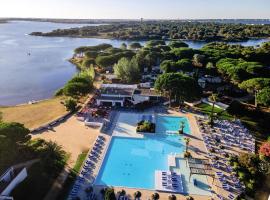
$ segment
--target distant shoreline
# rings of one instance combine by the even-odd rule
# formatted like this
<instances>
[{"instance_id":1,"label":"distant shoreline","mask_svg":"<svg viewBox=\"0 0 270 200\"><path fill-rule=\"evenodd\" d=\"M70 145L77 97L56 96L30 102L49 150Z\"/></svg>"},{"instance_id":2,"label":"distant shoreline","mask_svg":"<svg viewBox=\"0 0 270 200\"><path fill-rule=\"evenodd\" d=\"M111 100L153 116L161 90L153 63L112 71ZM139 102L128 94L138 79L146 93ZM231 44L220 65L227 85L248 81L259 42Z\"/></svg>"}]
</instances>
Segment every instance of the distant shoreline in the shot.
<instances>
[{"instance_id":1,"label":"distant shoreline","mask_svg":"<svg viewBox=\"0 0 270 200\"><path fill-rule=\"evenodd\" d=\"M106 35L107 36L102 35L90 36L70 35L44 35L47 33L39 32L34 32L27 34L31 36L44 37L56 37L75 38L92 38L103 39L120 40L132 42L141 41L146 42L144 41L148 41L151 39L122 39L116 38ZM167 41L171 41L178 40L183 41L202 42L208 43L215 42L222 42L226 43L235 42L246 42L250 40L258 40L265 39L270 40L270 37L251 37L246 39L240 40L208 40L190 39L170 39L168 38L163 40Z\"/></svg>"},{"instance_id":2,"label":"distant shoreline","mask_svg":"<svg viewBox=\"0 0 270 200\"><path fill-rule=\"evenodd\" d=\"M30 18L6 17L2 17L1 19L0 17L0 21L30 21L45 22L66 23L100 23L105 22L103 23L114 22L138 22L142 20L140 19L81 19L53 18ZM251 24L253 23L258 24L262 24L262 22L268 22L270 25L270 19L235 19L231 18L225 19L197 19L190 19L186 18L188 19L143 19L143 21L165 21L163 22L169 21L190 22L209 22L230 23L241 23L245 22L247 24Z\"/></svg>"}]
</instances>

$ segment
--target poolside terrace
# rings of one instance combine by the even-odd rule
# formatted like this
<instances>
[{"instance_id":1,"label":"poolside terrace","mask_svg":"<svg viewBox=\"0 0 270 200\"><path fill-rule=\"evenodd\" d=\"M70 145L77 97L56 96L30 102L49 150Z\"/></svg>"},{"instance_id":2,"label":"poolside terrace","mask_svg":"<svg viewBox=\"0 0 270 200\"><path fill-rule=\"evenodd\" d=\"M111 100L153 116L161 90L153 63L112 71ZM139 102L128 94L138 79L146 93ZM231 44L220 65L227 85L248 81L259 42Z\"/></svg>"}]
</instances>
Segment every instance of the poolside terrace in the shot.
<instances>
[{"instance_id":1,"label":"poolside terrace","mask_svg":"<svg viewBox=\"0 0 270 200\"><path fill-rule=\"evenodd\" d=\"M241 152L246 152L248 147L250 151L254 151L253 146L246 146L244 143L234 144L232 148L228 148L233 144L227 136L233 130L229 128L230 124L226 123L220 125L217 123L214 129L209 128L204 122L204 120L200 118L196 118L193 114L180 112L171 110L167 110L166 115L185 117L188 119L192 135L186 134L182 136L191 138L189 150L194 158L205 159L209 159L214 176L215 175L213 183L213 177L197 174L191 174L191 168L183 157L183 154L168 155L168 162L170 170L178 174L180 174L183 182L183 190L182 194L176 194L177 199L185 199L185 195L189 194L198 199L209 199L210 197L216 199L229 199L236 196L237 194L232 188L226 189L226 185L223 184L223 180L230 178L230 172L224 171L223 166L226 161L221 159L217 161L215 159L215 154L209 152L209 135L211 131L218 134L223 131L226 132L225 136L228 140L224 141L227 145L228 149L224 150L237 155ZM90 152L88 159L92 159L96 156L98 156L98 161L95 165L95 169L88 171L83 170L86 168L92 168L92 165L86 162L81 174L79 179L76 181L81 181L85 179L84 176L87 176L89 172L93 178L91 182L78 182L79 186L82 184L84 189L89 188L92 184L94 191L95 197L100 198L99 190L105 186L93 184L98 175L107 151L110 142L112 137L143 138L144 135L136 133L136 124L139 118L144 114L150 114L152 115L157 114L154 109L145 113L139 112L120 112L114 111L113 120L103 127L107 140L103 147L99 155ZM135 191L140 190L143 194L143 199L148 196L149 199L154 190L139 188L132 188L128 187L114 186L116 192L123 189L127 192L127 197L130 198ZM168 191L166 192L159 190L160 197L166 199L168 198ZM80 190L80 196L85 197L86 194L84 190ZM246 130L238 123L237 128L241 127L245 132ZM223 154L216 148L218 154ZM94 148L94 151L99 149Z\"/></svg>"}]
</instances>

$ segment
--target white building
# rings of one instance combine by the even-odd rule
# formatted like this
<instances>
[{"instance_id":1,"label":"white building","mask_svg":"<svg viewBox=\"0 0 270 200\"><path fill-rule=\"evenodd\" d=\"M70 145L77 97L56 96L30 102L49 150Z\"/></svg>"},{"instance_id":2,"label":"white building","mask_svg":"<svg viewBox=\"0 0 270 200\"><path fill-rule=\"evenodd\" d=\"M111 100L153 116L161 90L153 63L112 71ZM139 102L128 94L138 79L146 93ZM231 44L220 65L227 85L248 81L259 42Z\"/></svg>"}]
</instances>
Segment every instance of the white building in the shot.
<instances>
[{"instance_id":1,"label":"white building","mask_svg":"<svg viewBox=\"0 0 270 200\"><path fill-rule=\"evenodd\" d=\"M156 99L160 97L153 89L139 89L137 85L114 84L102 84L101 87L100 92L100 96L96 99L97 101L97 105L102 105L119 106L123 107L125 102L129 102L133 104L134 105L144 102L152 100L153 98L157 98Z\"/></svg>"},{"instance_id":2,"label":"white building","mask_svg":"<svg viewBox=\"0 0 270 200\"><path fill-rule=\"evenodd\" d=\"M199 83L200 87L205 88L207 83L213 84L217 84L222 83L222 79L219 77L212 76L208 75L205 75L205 76L198 79L198 85Z\"/></svg>"},{"instance_id":3,"label":"white building","mask_svg":"<svg viewBox=\"0 0 270 200\"><path fill-rule=\"evenodd\" d=\"M8 199L12 200L14 198L10 196L9 196L13 189L27 177L27 171L25 167L13 167L15 166L11 167L0 177L0 200L8 200Z\"/></svg>"}]
</instances>

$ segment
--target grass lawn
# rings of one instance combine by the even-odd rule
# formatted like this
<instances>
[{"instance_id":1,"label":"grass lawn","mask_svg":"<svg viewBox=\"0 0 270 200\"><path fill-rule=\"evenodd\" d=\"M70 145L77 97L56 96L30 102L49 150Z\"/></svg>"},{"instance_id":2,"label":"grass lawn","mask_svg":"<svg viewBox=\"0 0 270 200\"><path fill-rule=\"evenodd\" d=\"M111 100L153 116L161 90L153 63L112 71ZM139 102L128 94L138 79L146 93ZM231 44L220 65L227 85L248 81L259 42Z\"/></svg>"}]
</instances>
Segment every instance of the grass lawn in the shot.
<instances>
[{"instance_id":1,"label":"grass lawn","mask_svg":"<svg viewBox=\"0 0 270 200\"><path fill-rule=\"evenodd\" d=\"M28 104L16 106L6 107L0 107L0 111L2 116L2 120L8 122L16 122L23 123L26 127L30 129L39 127L39 126L47 123L67 113L66 109L64 105L59 102L61 102L61 98L52 98L52 99L41 101L35 104L28 105Z\"/></svg>"},{"instance_id":2,"label":"grass lawn","mask_svg":"<svg viewBox=\"0 0 270 200\"><path fill-rule=\"evenodd\" d=\"M228 111L224 110L223 110L219 108L215 107L214 108L214 113L217 113L218 117L219 118L224 119L228 119L230 120L234 118L233 116L226 112ZM204 103L200 103L202 104L196 105L196 109L197 107L199 111L200 110L203 113L209 115L211 114L212 106L208 104Z\"/></svg>"},{"instance_id":3,"label":"grass lawn","mask_svg":"<svg viewBox=\"0 0 270 200\"><path fill-rule=\"evenodd\" d=\"M78 175L83 164L87 156L88 151L83 151L78 157L76 162L67 179L64 184L63 189L57 199L58 200L62 200L67 199L67 197L71 188L72 187L77 175Z\"/></svg>"}]
</instances>

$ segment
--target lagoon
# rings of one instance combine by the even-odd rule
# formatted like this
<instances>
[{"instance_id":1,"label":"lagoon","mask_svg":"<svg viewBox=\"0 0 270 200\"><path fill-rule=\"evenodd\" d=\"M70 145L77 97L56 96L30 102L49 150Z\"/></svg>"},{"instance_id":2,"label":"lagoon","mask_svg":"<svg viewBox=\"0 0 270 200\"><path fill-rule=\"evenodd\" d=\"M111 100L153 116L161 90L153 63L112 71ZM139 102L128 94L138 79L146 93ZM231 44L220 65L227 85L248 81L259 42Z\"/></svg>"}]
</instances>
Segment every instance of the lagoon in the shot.
<instances>
[{"instance_id":1,"label":"lagoon","mask_svg":"<svg viewBox=\"0 0 270 200\"><path fill-rule=\"evenodd\" d=\"M47 32L59 28L66 28L83 26L86 24L68 24L44 22L18 21L10 21L12 22L0 24L0 105L13 105L25 103L31 100L39 100L52 97L55 91L64 85L77 71L76 67L67 60L72 56L74 49L80 46L90 45L95 45L103 43L108 43L114 46L119 47L123 42L130 43L125 41L108 39L88 38L51 37L40 37L27 35L30 33L36 31ZM250 45L253 46L258 45L267 40L268 39L262 39L260 40L250 40L246 42L239 43L246 46ZM201 48L206 42L190 41L186 41L190 46L192 48ZM91 26L95 26L99 24L94 24ZM141 44L145 44L142 40Z\"/></svg>"}]
</instances>

